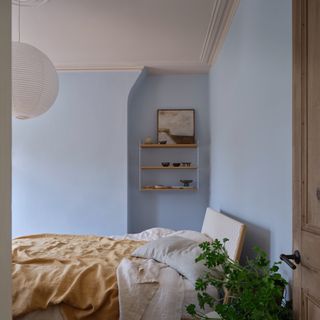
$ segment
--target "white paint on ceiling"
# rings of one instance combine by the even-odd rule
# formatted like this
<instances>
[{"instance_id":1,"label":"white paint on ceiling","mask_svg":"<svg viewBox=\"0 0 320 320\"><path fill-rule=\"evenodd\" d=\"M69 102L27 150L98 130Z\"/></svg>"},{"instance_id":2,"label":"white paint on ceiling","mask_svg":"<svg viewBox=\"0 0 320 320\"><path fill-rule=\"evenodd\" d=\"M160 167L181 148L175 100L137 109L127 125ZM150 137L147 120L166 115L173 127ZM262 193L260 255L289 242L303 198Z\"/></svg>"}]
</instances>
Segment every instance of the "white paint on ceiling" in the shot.
<instances>
[{"instance_id":1,"label":"white paint on ceiling","mask_svg":"<svg viewBox=\"0 0 320 320\"><path fill-rule=\"evenodd\" d=\"M145 66L165 72L206 72L212 60L212 56L229 24L238 0L51 0L39 7L21 7L20 24L20 33L21 41L34 45L47 54L58 69L71 70L114 69L133 68ZM18 7L13 6L13 40L18 40Z\"/></svg>"}]
</instances>

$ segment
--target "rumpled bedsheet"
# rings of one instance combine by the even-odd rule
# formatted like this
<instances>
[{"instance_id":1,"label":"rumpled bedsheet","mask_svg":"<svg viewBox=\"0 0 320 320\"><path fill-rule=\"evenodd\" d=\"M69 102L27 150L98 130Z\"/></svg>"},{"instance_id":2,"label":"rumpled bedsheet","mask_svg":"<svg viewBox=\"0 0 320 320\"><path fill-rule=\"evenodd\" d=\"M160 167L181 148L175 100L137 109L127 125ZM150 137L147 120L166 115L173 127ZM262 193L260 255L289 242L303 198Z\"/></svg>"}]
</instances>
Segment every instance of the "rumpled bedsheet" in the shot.
<instances>
[{"instance_id":1,"label":"rumpled bedsheet","mask_svg":"<svg viewBox=\"0 0 320 320\"><path fill-rule=\"evenodd\" d=\"M135 260L123 259L117 270L117 274L119 290L120 310L120 320L180 320L182 314L184 294L184 284L181 275L176 271L165 264L159 263L151 259L137 259Z\"/></svg>"},{"instance_id":2,"label":"rumpled bedsheet","mask_svg":"<svg viewBox=\"0 0 320 320\"><path fill-rule=\"evenodd\" d=\"M13 316L17 317L36 310L46 309L49 305L60 305L62 316L67 320L83 319L88 320L112 320L119 319L118 289L116 279L116 269L123 257L130 257L131 252L145 243L141 241L123 240L113 240L105 237L66 235L43 234L17 238L13 242L12 254L13 270Z\"/></svg>"}]
</instances>

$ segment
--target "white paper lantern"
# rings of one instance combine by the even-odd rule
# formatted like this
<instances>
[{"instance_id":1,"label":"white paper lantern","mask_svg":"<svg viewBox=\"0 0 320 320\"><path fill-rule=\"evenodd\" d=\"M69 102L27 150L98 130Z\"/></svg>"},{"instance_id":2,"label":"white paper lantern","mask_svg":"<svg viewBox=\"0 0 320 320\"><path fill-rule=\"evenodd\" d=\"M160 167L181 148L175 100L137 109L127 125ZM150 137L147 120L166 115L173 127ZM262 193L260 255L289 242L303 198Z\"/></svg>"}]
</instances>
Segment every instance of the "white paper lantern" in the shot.
<instances>
[{"instance_id":1,"label":"white paper lantern","mask_svg":"<svg viewBox=\"0 0 320 320\"><path fill-rule=\"evenodd\" d=\"M59 84L56 70L52 63L46 55L38 49L28 44L19 42L12 42L12 104L14 116L19 119L29 119L40 115L47 111L52 105L57 97Z\"/></svg>"}]
</instances>

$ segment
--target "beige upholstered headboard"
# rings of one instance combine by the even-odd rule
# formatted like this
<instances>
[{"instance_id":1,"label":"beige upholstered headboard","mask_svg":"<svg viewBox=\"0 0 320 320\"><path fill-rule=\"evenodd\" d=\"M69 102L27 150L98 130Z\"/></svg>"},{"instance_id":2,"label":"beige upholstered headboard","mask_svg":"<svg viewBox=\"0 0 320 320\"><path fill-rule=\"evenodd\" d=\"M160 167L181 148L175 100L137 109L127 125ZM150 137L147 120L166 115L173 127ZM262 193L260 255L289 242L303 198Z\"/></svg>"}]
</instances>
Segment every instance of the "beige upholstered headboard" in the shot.
<instances>
[{"instance_id":1,"label":"beige upholstered headboard","mask_svg":"<svg viewBox=\"0 0 320 320\"><path fill-rule=\"evenodd\" d=\"M221 241L225 238L230 239L226 244L226 248L228 252L230 258L239 261L243 245L246 227L244 224L223 214L216 211L210 208L207 208L201 232L206 234L212 238L217 239Z\"/></svg>"}]
</instances>

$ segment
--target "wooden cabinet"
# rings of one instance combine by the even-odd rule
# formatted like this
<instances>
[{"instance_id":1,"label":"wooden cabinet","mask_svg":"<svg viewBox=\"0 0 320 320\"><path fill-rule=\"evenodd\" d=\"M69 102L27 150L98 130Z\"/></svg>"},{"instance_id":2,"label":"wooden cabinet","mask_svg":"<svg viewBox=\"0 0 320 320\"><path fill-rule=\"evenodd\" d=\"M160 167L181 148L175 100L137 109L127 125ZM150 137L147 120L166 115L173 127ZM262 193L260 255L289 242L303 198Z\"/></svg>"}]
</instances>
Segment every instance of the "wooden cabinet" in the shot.
<instances>
[{"instance_id":1,"label":"wooden cabinet","mask_svg":"<svg viewBox=\"0 0 320 320\"><path fill-rule=\"evenodd\" d=\"M140 144L139 149L139 187L140 191L195 191L199 189L199 149L197 144ZM189 186L185 186L180 180L192 180ZM163 163L167 163L168 165L164 167Z\"/></svg>"}]
</instances>

